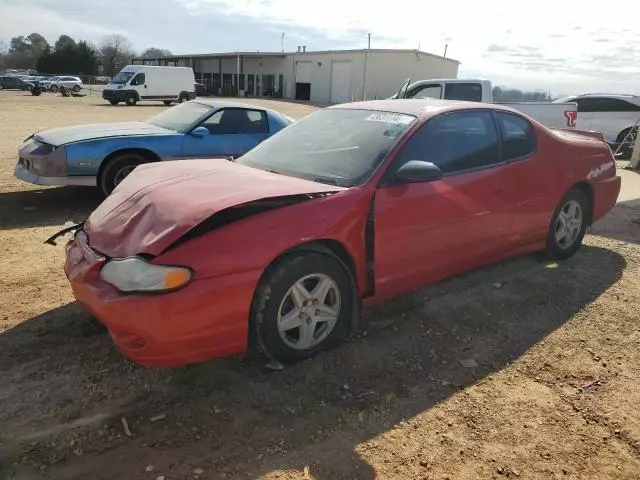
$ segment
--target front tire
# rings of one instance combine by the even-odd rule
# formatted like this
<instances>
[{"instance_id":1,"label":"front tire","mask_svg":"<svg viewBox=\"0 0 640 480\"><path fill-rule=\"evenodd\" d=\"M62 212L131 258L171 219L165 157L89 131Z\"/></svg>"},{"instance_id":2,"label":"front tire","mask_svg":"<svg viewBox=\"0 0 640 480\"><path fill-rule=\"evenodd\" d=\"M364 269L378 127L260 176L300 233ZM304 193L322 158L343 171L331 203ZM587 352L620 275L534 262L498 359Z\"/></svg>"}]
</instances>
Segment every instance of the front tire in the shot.
<instances>
[{"instance_id":1,"label":"front tire","mask_svg":"<svg viewBox=\"0 0 640 480\"><path fill-rule=\"evenodd\" d=\"M138 166L148 162L146 158L136 154L124 154L109 160L101 172L98 181L98 186L101 192L106 198L116 187L120 183Z\"/></svg>"},{"instance_id":2,"label":"front tire","mask_svg":"<svg viewBox=\"0 0 640 480\"><path fill-rule=\"evenodd\" d=\"M73 91L77 93L78 92L82 89L81 88L79 85L74 85L73 90Z\"/></svg>"},{"instance_id":3,"label":"front tire","mask_svg":"<svg viewBox=\"0 0 640 480\"><path fill-rule=\"evenodd\" d=\"M559 203L551 220L547 240L547 256L555 260L564 260L574 255L581 246L586 230L591 207L590 203L583 191L574 187L566 193Z\"/></svg>"},{"instance_id":4,"label":"front tire","mask_svg":"<svg viewBox=\"0 0 640 480\"><path fill-rule=\"evenodd\" d=\"M109 103L114 106L118 105L119 103L118 101L114 100L110 100Z\"/></svg>"},{"instance_id":5,"label":"front tire","mask_svg":"<svg viewBox=\"0 0 640 480\"><path fill-rule=\"evenodd\" d=\"M135 106L137 102L137 99L135 95L131 94L130 94L125 98L125 102L127 106Z\"/></svg>"},{"instance_id":6,"label":"front tire","mask_svg":"<svg viewBox=\"0 0 640 480\"><path fill-rule=\"evenodd\" d=\"M168 106L172 106L170 105L174 102L170 100L166 100L162 102L165 104L163 105Z\"/></svg>"},{"instance_id":7,"label":"front tire","mask_svg":"<svg viewBox=\"0 0 640 480\"><path fill-rule=\"evenodd\" d=\"M53 93L57 93L59 89L58 90L58 86L54 85L53 85L48 89Z\"/></svg>"},{"instance_id":8,"label":"front tire","mask_svg":"<svg viewBox=\"0 0 640 480\"><path fill-rule=\"evenodd\" d=\"M286 364L292 364L310 357L339 343L347 336L355 300L355 294L349 274L341 263L330 255L312 252L301 252L285 256L271 267L257 288L252 307L251 324L257 334L260 348L270 357Z\"/></svg>"}]
</instances>

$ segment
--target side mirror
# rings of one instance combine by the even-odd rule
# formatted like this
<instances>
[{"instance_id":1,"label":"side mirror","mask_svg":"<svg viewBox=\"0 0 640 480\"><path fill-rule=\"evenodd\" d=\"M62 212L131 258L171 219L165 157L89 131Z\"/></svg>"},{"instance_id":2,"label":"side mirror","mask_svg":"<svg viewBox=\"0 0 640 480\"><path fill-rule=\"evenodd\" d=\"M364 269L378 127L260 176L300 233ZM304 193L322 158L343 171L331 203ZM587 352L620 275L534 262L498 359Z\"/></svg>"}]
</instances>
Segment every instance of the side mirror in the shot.
<instances>
[{"instance_id":1,"label":"side mirror","mask_svg":"<svg viewBox=\"0 0 640 480\"><path fill-rule=\"evenodd\" d=\"M440 168L431 162L415 160L407 162L396 171L394 176L397 184L401 184L426 182L438 180L442 178L443 174Z\"/></svg>"},{"instance_id":2,"label":"side mirror","mask_svg":"<svg viewBox=\"0 0 640 480\"><path fill-rule=\"evenodd\" d=\"M205 127L203 126L199 126L192 130L190 134L195 137L201 138L210 134L209 130Z\"/></svg>"}]
</instances>

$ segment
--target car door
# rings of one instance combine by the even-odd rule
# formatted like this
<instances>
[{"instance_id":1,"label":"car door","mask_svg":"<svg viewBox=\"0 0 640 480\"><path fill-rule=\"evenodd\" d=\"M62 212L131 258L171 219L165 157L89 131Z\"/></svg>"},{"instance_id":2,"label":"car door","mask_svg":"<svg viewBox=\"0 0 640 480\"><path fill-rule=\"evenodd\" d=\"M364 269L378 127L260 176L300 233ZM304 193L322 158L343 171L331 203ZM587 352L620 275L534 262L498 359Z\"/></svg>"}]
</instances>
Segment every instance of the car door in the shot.
<instances>
[{"instance_id":1,"label":"car door","mask_svg":"<svg viewBox=\"0 0 640 480\"><path fill-rule=\"evenodd\" d=\"M129 84L132 90L135 90L138 94L140 99L143 100L152 98L147 91L148 89L146 83L146 78L145 73L137 73L131 80Z\"/></svg>"},{"instance_id":2,"label":"car door","mask_svg":"<svg viewBox=\"0 0 640 480\"><path fill-rule=\"evenodd\" d=\"M199 125L203 127L210 133L200 137L186 136L183 146L183 156L226 156L239 157L257 145L269 136L269 125L265 111L252 109L227 107L219 110Z\"/></svg>"},{"instance_id":3,"label":"car door","mask_svg":"<svg viewBox=\"0 0 640 480\"><path fill-rule=\"evenodd\" d=\"M505 168L499 154L497 129L493 114L489 109L442 114L430 120L417 131L402 149L384 176L374 200L374 246L376 295L387 297L439 280L486 263L503 249L510 222L509 206L510 194ZM424 183L394 184L392 175L401 166L412 159L432 162L443 171L443 179Z\"/></svg>"}]
</instances>

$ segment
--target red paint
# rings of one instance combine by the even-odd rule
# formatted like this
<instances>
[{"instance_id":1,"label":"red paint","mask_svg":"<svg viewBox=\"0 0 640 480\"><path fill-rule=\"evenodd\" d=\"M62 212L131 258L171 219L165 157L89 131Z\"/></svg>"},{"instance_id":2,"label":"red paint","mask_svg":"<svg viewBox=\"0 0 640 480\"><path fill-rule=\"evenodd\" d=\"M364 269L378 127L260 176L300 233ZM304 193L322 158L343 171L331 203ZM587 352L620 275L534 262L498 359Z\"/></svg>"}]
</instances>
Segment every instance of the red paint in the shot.
<instances>
[{"instance_id":1,"label":"red paint","mask_svg":"<svg viewBox=\"0 0 640 480\"><path fill-rule=\"evenodd\" d=\"M590 185L594 199L593 220L599 219L615 205L621 183L613 168L605 167L612 159L610 148L592 134L581 132L553 132L534 122L538 151L531 157L489 169L449 176L435 182L379 188L379 180L405 142L404 138L373 177L363 186L345 189L256 170L225 161L196 161L170 162L138 167L88 219L86 226L90 247L81 232L68 246L65 268L76 298L107 326L120 351L140 364L160 366L180 365L243 352L247 347L249 309L256 286L267 267L287 250L308 242L327 241L342 245L350 255L360 296L367 292L365 225L373 203L374 223L375 295L364 300L366 304L374 304L407 291L498 260L543 248L551 217L562 195L578 181ZM187 287L173 293L150 295L123 294L99 279L98 273L107 256L127 256L141 253L154 254L153 263L183 265L195 270L195 278ZM317 192L337 192L328 196L273 210L226 225L167 250L174 241L204 219L225 208L263 198ZM417 100L353 104L346 108L367 108L417 114L421 123L444 111L477 108L511 109L493 106L452 102L434 102L416 112Z\"/></svg>"}]
</instances>

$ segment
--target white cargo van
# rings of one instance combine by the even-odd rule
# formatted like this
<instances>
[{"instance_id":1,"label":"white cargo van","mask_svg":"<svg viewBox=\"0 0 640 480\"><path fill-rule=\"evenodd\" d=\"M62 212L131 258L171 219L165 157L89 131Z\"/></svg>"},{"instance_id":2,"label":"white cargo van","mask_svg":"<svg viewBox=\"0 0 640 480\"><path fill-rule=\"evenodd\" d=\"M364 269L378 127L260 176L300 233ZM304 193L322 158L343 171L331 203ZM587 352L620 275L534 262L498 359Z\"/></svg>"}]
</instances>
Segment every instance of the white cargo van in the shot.
<instances>
[{"instance_id":1,"label":"white cargo van","mask_svg":"<svg viewBox=\"0 0 640 480\"><path fill-rule=\"evenodd\" d=\"M182 67L152 66L142 65L130 65L123 68L104 88L102 97L113 105L123 102L133 107L139 101L161 101L168 105L174 102L182 102L195 98L195 78L192 68Z\"/></svg>"}]
</instances>

